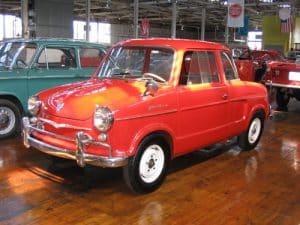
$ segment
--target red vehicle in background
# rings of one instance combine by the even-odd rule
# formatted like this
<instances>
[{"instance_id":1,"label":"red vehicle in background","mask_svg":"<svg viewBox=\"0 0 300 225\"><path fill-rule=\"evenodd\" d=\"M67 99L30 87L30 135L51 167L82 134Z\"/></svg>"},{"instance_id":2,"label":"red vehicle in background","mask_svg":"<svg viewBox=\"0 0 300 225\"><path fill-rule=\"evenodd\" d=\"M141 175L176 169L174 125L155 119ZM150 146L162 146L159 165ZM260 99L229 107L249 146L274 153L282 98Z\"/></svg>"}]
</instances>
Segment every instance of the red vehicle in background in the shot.
<instances>
[{"instance_id":1,"label":"red vehicle in background","mask_svg":"<svg viewBox=\"0 0 300 225\"><path fill-rule=\"evenodd\" d=\"M87 81L65 85L43 91L30 98L28 102L28 109L31 113L31 117L23 117L23 131L24 143L26 147L33 147L41 151L54 156L76 160L77 164L82 167L88 164L104 167L123 167L124 178L129 188L138 193L145 193L153 191L161 185L167 173L170 160L181 155L197 150L215 143L222 142L237 136L237 142L242 150L251 150L257 145L261 136L265 121L269 115L269 106L266 88L262 84L240 81L229 49L220 44L200 41L172 39L141 39L122 42L112 47L91 79Z\"/></svg>"},{"instance_id":2,"label":"red vehicle in background","mask_svg":"<svg viewBox=\"0 0 300 225\"><path fill-rule=\"evenodd\" d=\"M244 81L251 81L260 82L263 78L266 72L267 68L267 62L270 61L278 61L283 62L287 60L285 58L281 51L273 50L254 50L246 49L235 61L240 79Z\"/></svg>"},{"instance_id":3,"label":"red vehicle in background","mask_svg":"<svg viewBox=\"0 0 300 225\"><path fill-rule=\"evenodd\" d=\"M272 62L268 63L268 70L266 74L265 80L265 84L270 88L270 93L275 92L276 96L277 110L288 111L288 105L290 98L294 98L300 101L300 60L296 60L296 62Z\"/></svg>"}]
</instances>

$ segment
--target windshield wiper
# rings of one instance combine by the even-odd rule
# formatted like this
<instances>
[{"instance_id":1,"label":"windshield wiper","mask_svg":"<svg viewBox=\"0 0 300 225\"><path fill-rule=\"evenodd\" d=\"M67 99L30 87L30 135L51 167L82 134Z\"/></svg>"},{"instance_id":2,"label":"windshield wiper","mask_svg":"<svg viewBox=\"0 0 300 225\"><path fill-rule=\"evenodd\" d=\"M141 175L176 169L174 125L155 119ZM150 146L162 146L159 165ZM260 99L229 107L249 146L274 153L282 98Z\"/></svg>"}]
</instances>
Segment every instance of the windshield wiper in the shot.
<instances>
[{"instance_id":1,"label":"windshield wiper","mask_svg":"<svg viewBox=\"0 0 300 225\"><path fill-rule=\"evenodd\" d=\"M120 72L112 74L111 73L112 78L114 76L124 76L124 78L129 75L131 75L131 73L127 71L123 71L125 72Z\"/></svg>"},{"instance_id":2,"label":"windshield wiper","mask_svg":"<svg viewBox=\"0 0 300 225\"><path fill-rule=\"evenodd\" d=\"M120 72L111 74L111 78L118 77L122 77L123 79L128 78L136 78L141 76L135 75L133 74L128 71L122 71L124 72Z\"/></svg>"}]
</instances>

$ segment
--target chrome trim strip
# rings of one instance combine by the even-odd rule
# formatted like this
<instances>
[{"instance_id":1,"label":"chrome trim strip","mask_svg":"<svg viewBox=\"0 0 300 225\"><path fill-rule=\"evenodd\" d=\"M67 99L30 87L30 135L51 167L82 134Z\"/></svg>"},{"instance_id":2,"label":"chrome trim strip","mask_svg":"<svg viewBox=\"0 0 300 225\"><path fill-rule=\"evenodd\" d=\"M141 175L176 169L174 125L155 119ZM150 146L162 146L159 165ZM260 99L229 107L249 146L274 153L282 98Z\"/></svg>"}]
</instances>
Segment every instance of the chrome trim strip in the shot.
<instances>
[{"instance_id":1,"label":"chrome trim strip","mask_svg":"<svg viewBox=\"0 0 300 225\"><path fill-rule=\"evenodd\" d=\"M294 85L288 85L276 83L265 83L265 85L279 87L291 88L296 89L300 89L300 86Z\"/></svg>"},{"instance_id":2,"label":"chrome trim strip","mask_svg":"<svg viewBox=\"0 0 300 225\"><path fill-rule=\"evenodd\" d=\"M40 151L50 155L69 159L76 160L77 164L82 167L88 164L96 166L107 167L119 167L124 166L128 164L128 156L120 157L112 157L112 151L111 146L105 143L97 142L90 139L90 137L82 132L78 132L76 136L76 143L77 149L75 152L68 149L62 148L57 147L46 143L39 140L35 138L30 135L33 130L38 130L40 133L40 129L31 126L28 117L23 117L22 121L23 123L23 142L26 148L33 147ZM109 150L109 157L104 156L100 156L89 154L85 152L85 145L94 145L103 146ZM53 137L57 134L52 134ZM44 131L50 134L50 132Z\"/></svg>"},{"instance_id":3,"label":"chrome trim strip","mask_svg":"<svg viewBox=\"0 0 300 225\"><path fill-rule=\"evenodd\" d=\"M39 118L39 120L49 124L54 127L57 128L67 128L80 130L84 130L89 131L93 129L88 128L80 127L67 124L59 124L53 121L43 118Z\"/></svg>"},{"instance_id":4,"label":"chrome trim strip","mask_svg":"<svg viewBox=\"0 0 300 225\"><path fill-rule=\"evenodd\" d=\"M178 111L177 109L170 109L172 110L167 110L162 112L152 113L151 113L140 115L129 117L125 117L120 119L116 119L116 121L131 120L140 118L149 117L157 116L161 115L174 113Z\"/></svg>"},{"instance_id":5,"label":"chrome trim strip","mask_svg":"<svg viewBox=\"0 0 300 225\"><path fill-rule=\"evenodd\" d=\"M17 77L0 77L0 80L16 80L23 79L27 79L27 77L25 76L21 76Z\"/></svg>"}]
</instances>

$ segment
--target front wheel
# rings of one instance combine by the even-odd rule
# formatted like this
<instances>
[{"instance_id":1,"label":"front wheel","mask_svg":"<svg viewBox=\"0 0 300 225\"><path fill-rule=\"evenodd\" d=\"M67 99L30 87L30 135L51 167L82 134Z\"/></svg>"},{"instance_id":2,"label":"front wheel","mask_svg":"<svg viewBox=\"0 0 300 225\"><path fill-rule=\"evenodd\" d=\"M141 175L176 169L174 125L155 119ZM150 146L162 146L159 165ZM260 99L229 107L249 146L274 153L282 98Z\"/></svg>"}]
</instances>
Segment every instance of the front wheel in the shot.
<instances>
[{"instance_id":1,"label":"front wheel","mask_svg":"<svg viewBox=\"0 0 300 225\"><path fill-rule=\"evenodd\" d=\"M21 114L19 109L15 104L8 100L4 99L0 99L0 139L13 136L19 131L20 127Z\"/></svg>"},{"instance_id":2,"label":"front wheel","mask_svg":"<svg viewBox=\"0 0 300 225\"><path fill-rule=\"evenodd\" d=\"M263 113L259 112L256 112L253 116L248 127L248 129L239 136L238 137L238 144L241 149L245 151L253 149L256 147L260 139L264 126L264 117Z\"/></svg>"},{"instance_id":3,"label":"front wheel","mask_svg":"<svg viewBox=\"0 0 300 225\"><path fill-rule=\"evenodd\" d=\"M169 156L169 150L166 143L162 139L156 138L149 136L142 141L137 151L136 155L129 160L128 164L123 169L123 173L125 181L127 185L133 192L140 193L148 193L153 191L157 189L162 183L166 175L167 170L168 166Z\"/></svg>"}]
</instances>

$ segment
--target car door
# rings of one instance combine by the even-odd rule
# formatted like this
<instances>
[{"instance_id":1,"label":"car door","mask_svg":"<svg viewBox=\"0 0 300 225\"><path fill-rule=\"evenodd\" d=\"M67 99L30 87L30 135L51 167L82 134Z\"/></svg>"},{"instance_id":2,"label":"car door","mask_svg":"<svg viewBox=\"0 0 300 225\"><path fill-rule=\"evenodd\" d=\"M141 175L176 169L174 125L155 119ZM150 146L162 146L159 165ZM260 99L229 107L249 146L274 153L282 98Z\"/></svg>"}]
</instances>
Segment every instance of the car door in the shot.
<instances>
[{"instance_id":1,"label":"car door","mask_svg":"<svg viewBox=\"0 0 300 225\"><path fill-rule=\"evenodd\" d=\"M36 58L31 70L28 75L28 88L29 96L34 94L42 90L55 86L63 84L81 80L86 78L80 76L78 72L78 65L76 57L76 51L74 47L62 46L50 46L44 45Z\"/></svg>"},{"instance_id":2,"label":"car door","mask_svg":"<svg viewBox=\"0 0 300 225\"><path fill-rule=\"evenodd\" d=\"M217 61L217 51L203 50L197 50L195 51L189 51L185 53L183 61L178 95L180 116L179 123L179 142L181 147L177 151L186 151L193 150L198 147L208 145L214 143L219 140L221 140L227 136L227 128L229 120L228 97L228 90L226 85L222 82Z\"/></svg>"},{"instance_id":3,"label":"car door","mask_svg":"<svg viewBox=\"0 0 300 225\"><path fill-rule=\"evenodd\" d=\"M230 115L229 120L230 124L228 128L228 133L231 137L241 132L245 125L245 121L246 115L245 113L247 109L247 97L248 99L247 90L245 87L245 82L241 81L238 77L237 71L232 59L230 55L226 52L221 52L222 69L225 76L225 83L228 87L228 98L230 111Z\"/></svg>"}]
</instances>

